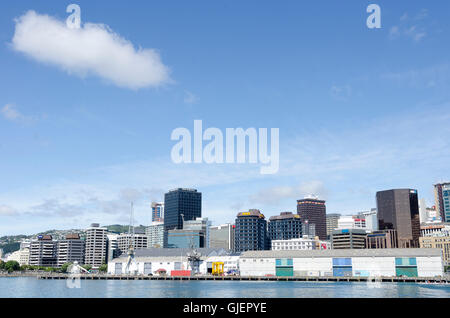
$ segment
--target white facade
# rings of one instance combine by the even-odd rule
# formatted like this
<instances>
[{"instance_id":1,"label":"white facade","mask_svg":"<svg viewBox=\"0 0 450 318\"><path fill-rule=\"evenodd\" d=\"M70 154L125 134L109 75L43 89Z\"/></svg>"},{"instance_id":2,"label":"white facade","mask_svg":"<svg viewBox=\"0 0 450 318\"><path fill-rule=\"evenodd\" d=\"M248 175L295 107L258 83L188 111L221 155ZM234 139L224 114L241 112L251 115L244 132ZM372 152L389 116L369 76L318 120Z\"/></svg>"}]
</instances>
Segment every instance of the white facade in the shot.
<instances>
[{"instance_id":1,"label":"white facade","mask_svg":"<svg viewBox=\"0 0 450 318\"><path fill-rule=\"evenodd\" d=\"M341 216L338 221L338 229L365 229L366 227L366 223L365 219L360 218L353 216Z\"/></svg>"},{"instance_id":2,"label":"white facade","mask_svg":"<svg viewBox=\"0 0 450 318\"><path fill-rule=\"evenodd\" d=\"M308 237L301 238L297 238L288 240L271 240L271 250L309 250L322 249L326 249L330 248L329 242L323 241L319 241L318 238L313 239Z\"/></svg>"},{"instance_id":3,"label":"white facade","mask_svg":"<svg viewBox=\"0 0 450 318\"><path fill-rule=\"evenodd\" d=\"M151 225L146 228L146 234L148 237L148 247L155 247L162 248L164 245L164 223L162 222L153 222Z\"/></svg>"},{"instance_id":4,"label":"white facade","mask_svg":"<svg viewBox=\"0 0 450 318\"><path fill-rule=\"evenodd\" d=\"M85 257L85 264L91 265L93 269L99 268L102 264L106 262L107 244L107 229L99 226L98 224L92 224L86 231Z\"/></svg>"},{"instance_id":5,"label":"white facade","mask_svg":"<svg viewBox=\"0 0 450 318\"><path fill-rule=\"evenodd\" d=\"M370 249L368 250L333 250L277 251L249 251L242 254L239 261L240 276L269 276L277 274L277 261L285 261L280 267L289 267L291 271L291 276L308 276L319 277L324 276L328 277L335 276L391 277L407 275L410 270L411 276L424 277L434 277L443 275L443 263L440 249ZM286 274L285 270L279 272Z\"/></svg>"},{"instance_id":6,"label":"white facade","mask_svg":"<svg viewBox=\"0 0 450 318\"><path fill-rule=\"evenodd\" d=\"M29 258L30 252L29 248L23 248L25 249L21 249L12 253L8 256L7 261L17 261L21 266L24 265L29 265Z\"/></svg>"},{"instance_id":7,"label":"white facade","mask_svg":"<svg viewBox=\"0 0 450 318\"><path fill-rule=\"evenodd\" d=\"M259 258L257 259L240 259L239 262L240 276L276 276L275 263L275 258Z\"/></svg>"}]
</instances>

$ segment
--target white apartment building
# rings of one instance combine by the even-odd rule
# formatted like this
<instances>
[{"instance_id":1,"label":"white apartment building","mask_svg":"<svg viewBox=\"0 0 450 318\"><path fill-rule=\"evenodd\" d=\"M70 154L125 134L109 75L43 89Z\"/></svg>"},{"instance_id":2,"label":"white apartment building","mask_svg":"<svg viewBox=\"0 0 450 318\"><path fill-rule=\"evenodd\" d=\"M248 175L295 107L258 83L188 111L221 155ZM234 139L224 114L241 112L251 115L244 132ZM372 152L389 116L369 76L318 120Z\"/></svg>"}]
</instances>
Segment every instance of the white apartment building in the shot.
<instances>
[{"instance_id":1,"label":"white apartment building","mask_svg":"<svg viewBox=\"0 0 450 318\"><path fill-rule=\"evenodd\" d=\"M107 244L107 229L99 226L100 225L96 223L92 223L90 227L86 229L85 261L85 265L91 265L93 269L98 269L102 264L106 262Z\"/></svg>"},{"instance_id":2,"label":"white apartment building","mask_svg":"<svg viewBox=\"0 0 450 318\"><path fill-rule=\"evenodd\" d=\"M287 240L272 240L271 245L271 250L305 250L326 249L330 248L329 242L323 241L318 240L318 238L302 237L304 238L298 238Z\"/></svg>"},{"instance_id":3,"label":"white apartment building","mask_svg":"<svg viewBox=\"0 0 450 318\"><path fill-rule=\"evenodd\" d=\"M148 236L144 234L134 234L134 237L132 234L124 233L117 236L117 244L118 248L120 251L120 253L126 253L128 250L130 246L131 242L133 242L134 251L135 250L146 248L148 247ZM133 236L133 241L132 239Z\"/></svg>"},{"instance_id":4,"label":"white apartment building","mask_svg":"<svg viewBox=\"0 0 450 318\"><path fill-rule=\"evenodd\" d=\"M162 222L152 222L152 224L146 228L146 234L148 237L148 247L151 248L162 248L164 245L164 223Z\"/></svg>"},{"instance_id":5,"label":"white apartment building","mask_svg":"<svg viewBox=\"0 0 450 318\"><path fill-rule=\"evenodd\" d=\"M29 265L29 258L30 252L29 248L25 248L14 252L8 256L7 261L17 261L21 266L25 265Z\"/></svg>"}]
</instances>

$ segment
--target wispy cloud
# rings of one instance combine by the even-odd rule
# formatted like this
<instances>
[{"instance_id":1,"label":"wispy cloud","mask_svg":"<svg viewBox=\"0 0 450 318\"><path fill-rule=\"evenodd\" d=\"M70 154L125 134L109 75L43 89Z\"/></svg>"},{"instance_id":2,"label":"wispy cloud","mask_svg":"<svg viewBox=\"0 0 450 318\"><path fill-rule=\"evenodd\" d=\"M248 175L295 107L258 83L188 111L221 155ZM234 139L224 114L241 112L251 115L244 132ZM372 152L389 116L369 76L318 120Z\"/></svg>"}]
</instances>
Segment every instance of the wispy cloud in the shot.
<instances>
[{"instance_id":1,"label":"wispy cloud","mask_svg":"<svg viewBox=\"0 0 450 318\"><path fill-rule=\"evenodd\" d=\"M291 199L294 203L296 199L302 198L308 195L315 195L323 199L327 199L327 190L324 185L322 181L313 180L309 182L305 182L297 186L278 186L265 188L260 190L255 194L250 196L249 200L251 204L258 205L265 204L270 205L274 205L279 204L281 200Z\"/></svg>"},{"instance_id":2,"label":"wispy cloud","mask_svg":"<svg viewBox=\"0 0 450 318\"><path fill-rule=\"evenodd\" d=\"M184 103L189 104L196 104L199 100L199 99L196 95L191 92L187 90L184 91L185 94L184 99Z\"/></svg>"},{"instance_id":3,"label":"wispy cloud","mask_svg":"<svg viewBox=\"0 0 450 318\"><path fill-rule=\"evenodd\" d=\"M415 42L419 42L427 36L426 26L423 21L427 19L429 15L428 9L422 9L420 12L412 16L405 12L399 19L399 24L392 26L389 30L389 35L390 39L396 39L403 36L407 37L411 39Z\"/></svg>"},{"instance_id":4,"label":"wispy cloud","mask_svg":"<svg viewBox=\"0 0 450 318\"><path fill-rule=\"evenodd\" d=\"M333 84L330 89L330 93L333 98L337 100L344 101L348 100L351 97L352 93L352 87L349 85L344 85L340 86L336 85Z\"/></svg>"},{"instance_id":5,"label":"wispy cloud","mask_svg":"<svg viewBox=\"0 0 450 318\"><path fill-rule=\"evenodd\" d=\"M112 31L108 26L101 24L86 23L78 29L68 28L64 22L50 16L39 14L34 11L29 11L16 20L15 32L12 41L12 48L40 62L56 65L71 74L75 74L82 77L89 75L94 75L107 80L120 87L135 89L158 86L170 82L169 69L161 61L159 53L153 49L136 49L132 43Z\"/></svg>"},{"instance_id":6,"label":"wispy cloud","mask_svg":"<svg viewBox=\"0 0 450 318\"><path fill-rule=\"evenodd\" d=\"M309 194L314 194L327 199L331 211L373 208L375 191L390 187L405 186L431 189L435 177L447 167L450 154L450 143L447 137L450 133L450 114L444 111L450 109L450 104L439 105L425 105L422 112L417 111L345 127L338 131L328 131L322 128L300 135L293 139L281 141L280 150L280 172L275 176L262 178L256 165L173 165L167 157L156 160L124 163L100 168L89 172L82 179L62 182L55 180L24 189L16 189L0 195L0 201L11 216L30 215L47 219L51 217L61 220L86 220L87 224L95 220L109 222L128 221L130 201L136 201L136 219L147 225L150 219L150 201L162 200L164 192L174 187L194 187L203 192L203 214L218 222L233 221L238 209L259 208L267 213L295 209L295 200Z\"/></svg>"}]
</instances>

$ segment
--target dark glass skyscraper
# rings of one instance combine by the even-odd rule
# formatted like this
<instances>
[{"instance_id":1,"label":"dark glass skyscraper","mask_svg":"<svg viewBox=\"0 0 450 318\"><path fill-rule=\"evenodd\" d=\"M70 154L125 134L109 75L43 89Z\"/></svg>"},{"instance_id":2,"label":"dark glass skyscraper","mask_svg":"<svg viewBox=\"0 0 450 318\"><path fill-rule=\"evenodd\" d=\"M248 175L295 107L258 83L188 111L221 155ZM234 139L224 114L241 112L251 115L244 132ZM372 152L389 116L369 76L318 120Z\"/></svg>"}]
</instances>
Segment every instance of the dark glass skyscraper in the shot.
<instances>
[{"instance_id":1,"label":"dark glass skyscraper","mask_svg":"<svg viewBox=\"0 0 450 318\"><path fill-rule=\"evenodd\" d=\"M326 213L326 208L325 201L314 198L304 198L306 199L297 200L297 213L300 217L303 222L306 221L315 224L315 232L316 236L318 236L320 240L327 240Z\"/></svg>"},{"instance_id":2,"label":"dark glass skyscraper","mask_svg":"<svg viewBox=\"0 0 450 318\"><path fill-rule=\"evenodd\" d=\"M267 237L267 224L264 215L260 213L260 211L256 209L252 209L247 212L242 212L238 214L235 223L235 252L241 252L251 250L264 250L269 249L269 245Z\"/></svg>"},{"instance_id":3,"label":"dark glass skyscraper","mask_svg":"<svg viewBox=\"0 0 450 318\"><path fill-rule=\"evenodd\" d=\"M282 212L277 216L271 216L269 220L268 227L268 234L269 240L287 240L295 238L302 238L302 222L300 216L291 212Z\"/></svg>"},{"instance_id":4,"label":"dark glass skyscraper","mask_svg":"<svg viewBox=\"0 0 450 318\"><path fill-rule=\"evenodd\" d=\"M165 194L164 209L164 226L165 230L174 229L183 229L183 217L185 221L194 220L198 217L201 217L201 208L202 194L194 189L189 189L177 188L179 189L172 190Z\"/></svg>"},{"instance_id":5,"label":"dark glass skyscraper","mask_svg":"<svg viewBox=\"0 0 450 318\"><path fill-rule=\"evenodd\" d=\"M376 193L379 226L379 230L396 230L397 232L398 247L400 248L419 247L420 225L417 190L411 189L391 189L393 190L380 191Z\"/></svg>"}]
</instances>

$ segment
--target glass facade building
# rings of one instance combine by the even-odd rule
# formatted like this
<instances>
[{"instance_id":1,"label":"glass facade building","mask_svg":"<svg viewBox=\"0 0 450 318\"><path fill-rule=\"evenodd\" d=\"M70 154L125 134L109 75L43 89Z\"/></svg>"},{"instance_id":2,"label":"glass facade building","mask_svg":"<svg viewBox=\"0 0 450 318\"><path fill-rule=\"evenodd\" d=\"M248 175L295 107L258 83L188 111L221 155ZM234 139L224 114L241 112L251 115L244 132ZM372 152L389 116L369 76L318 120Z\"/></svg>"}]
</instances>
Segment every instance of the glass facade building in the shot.
<instances>
[{"instance_id":1,"label":"glass facade building","mask_svg":"<svg viewBox=\"0 0 450 318\"><path fill-rule=\"evenodd\" d=\"M176 229L183 229L183 221L195 220L197 217L201 217L202 194L194 189L187 189L177 188L179 189L172 190L165 194L164 209L164 226L165 230Z\"/></svg>"},{"instance_id":2,"label":"glass facade building","mask_svg":"<svg viewBox=\"0 0 450 318\"><path fill-rule=\"evenodd\" d=\"M300 217L302 221L307 221L311 223L315 224L315 232L318 237L322 240L326 240L327 238L326 208L325 201L314 198L306 198L297 201L297 213Z\"/></svg>"},{"instance_id":3,"label":"glass facade building","mask_svg":"<svg viewBox=\"0 0 450 318\"><path fill-rule=\"evenodd\" d=\"M447 183L441 183L434 185L435 193L435 199L437 212L439 213L442 222L450 222L450 182L445 182Z\"/></svg>"},{"instance_id":4,"label":"glass facade building","mask_svg":"<svg viewBox=\"0 0 450 318\"><path fill-rule=\"evenodd\" d=\"M238 214L236 219L235 226L235 252L241 252L251 250L265 250L269 249L269 241L267 237L267 223L263 214L261 214L259 210L253 209L248 212L242 212Z\"/></svg>"},{"instance_id":5,"label":"glass facade building","mask_svg":"<svg viewBox=\"0 0 450 318\"><path fill-rule=\"evenodd\" d=\"M419 247L420 225L417 190L411 189L392 189L394 190L379 191L376 195L378 216L379 226L379 230L396 230L397 236L397 246L400 248L404 248Z\"/></svg>"},{"instance_id":6,"label":"glass facade building","mask_svg":"<svg viewBox=\"0 0 450 318\"><path fill-rule=\"evenodd\" d=\"M283 212L278 216L274 216L270 217L268 225L268 236L269 240L287 240L295 238L302 238L302 222L299 215L291 212Z\"/></svg>"}]
</instances>

